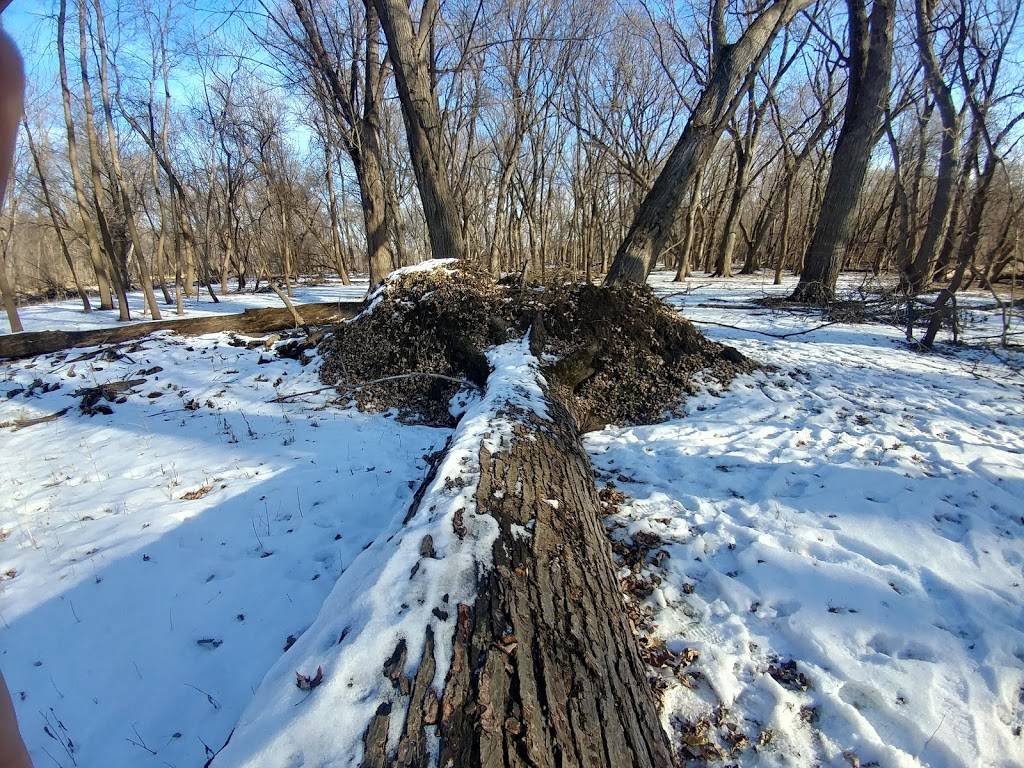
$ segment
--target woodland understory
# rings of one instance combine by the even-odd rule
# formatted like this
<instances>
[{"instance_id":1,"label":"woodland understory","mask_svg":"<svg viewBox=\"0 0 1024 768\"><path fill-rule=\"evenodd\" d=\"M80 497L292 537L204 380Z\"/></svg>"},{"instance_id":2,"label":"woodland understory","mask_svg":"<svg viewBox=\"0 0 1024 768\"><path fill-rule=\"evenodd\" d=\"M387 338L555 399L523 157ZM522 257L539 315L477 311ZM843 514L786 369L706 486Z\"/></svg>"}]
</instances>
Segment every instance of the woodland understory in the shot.
<instances>
[{"instance_id":1,"label":"woodland understory","mask_svg":"<svg viewBox=\"0 0 1024 768\"><path fill-rule=\"evenodd\" d=\"M52 675L31 745L63 768L85 754L123 765L126 753L214 766L656 768L705 764L1002 767L1023 756L1024 638L1020 630L1022 443L1019 346L1024 118L1021 6L1012 0L802 0L588 3L547 0L256 0L202 8L136 0L58 0L38 19L46 44L26 49L30 78L15 179L0 218L0 288L11 333L3 335L5 436L18 453L43 452L53 480L27 470L0 521L5 633L15 651L11 680L22 714L40 695L37 669L64 662L48 639L30 666L31 636L51 620L66 623L79 660L103 632L87 626L113 596L131 604L130 620L94 663L142 657L112 702L68 662L58 673L85 686L68 699ZM117 507L94 511L90 491L65 515L62 484L115 479ZM46 323L69 288L96 327L69 331ZM143 435L126 471L99 459L129 431ZM103 720L78 741L93 712L133 726L127 737ZM190 491L177 492L176 461L190 464ZM233 301L254 311L201 313ZM139 603L140 579L161 598ZM329 278L344 290L312 299ZM155 681L168 695L140 702Z\"/></svg>"},{"instance_id":2,"label":"woodland understory","mask_svg":"<svg viewBox=\"0 0 1024 768\"><path fill-rule=\"evenodd\" d=\"M762 272L801 276L793 299L828 304L841 271L891 275L901 298L948 306L959 288L979 287L1012 302L1021 269L1020 44L1018 3L919 0L911 4L785 0L758 9L722 0L694 5L527 2L417 4L324 0L243 3L197 11L157 2L63 0L31 14L36 38L23 40L30 82L14 183L0 222L5 297L13 329L17 303L78 292L85 308L130 313L125 295L136 285L145 292L147 316L184 313L187 299L202 290L210 298L272 286L289 296L299 275L368 275L372 287L390 270L430 258L463 257L496 274L567 271L581 280L640 280L656 266L721 276Z\"/></svg>"}]
</instances>

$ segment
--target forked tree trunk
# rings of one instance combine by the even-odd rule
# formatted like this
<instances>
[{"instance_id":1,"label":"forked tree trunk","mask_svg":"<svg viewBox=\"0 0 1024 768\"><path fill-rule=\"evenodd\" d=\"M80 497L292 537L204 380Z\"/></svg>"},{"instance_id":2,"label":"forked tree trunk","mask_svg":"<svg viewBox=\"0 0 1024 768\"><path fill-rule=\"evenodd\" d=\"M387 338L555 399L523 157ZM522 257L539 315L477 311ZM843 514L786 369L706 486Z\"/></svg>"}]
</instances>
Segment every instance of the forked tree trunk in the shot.
<instances>
[{"instance_id":1,"label":"forked tree trunk","mask_svg":"<svg viewBox=\"0 0 1024 768\"><path fill-rule=\"evenodd\" d=\"M480 583L475 604L458 606L454 651L439 707L428 691L434 665L423 664L409 686L410 700L396 756L388 757L387 728L376 718L366 733L364 766L427 766L427 736L423 726L436 721L440 738L440 765L512 768L671 766L670 750L618 586L591 467L572 416L557 398L546 398L551 421L542 421L530 413L517 416L511 443L493 456L482 445L479 454L481 474L475 498L478 511L494 516L501 530L493 546L493 566ZM532 535L521 534L532 525Z\"/></svg>"},{"instance_id":2,"label":"forked tree trunk","mask_svg":"<svg viewBox=\"0 0 1024 768\"><path fill-rule=\"evenodd\" d=\"M869 162L887 102L892 65L895 4L892 0L873 0L870 18L866 10L866 0L848 0L851 71L843 124L835 150L818 217L798 285L791 298L795 302L826 303L832 300L846 251L855 233L855 211L865 184Z\"/></svg>"}]
</instances>

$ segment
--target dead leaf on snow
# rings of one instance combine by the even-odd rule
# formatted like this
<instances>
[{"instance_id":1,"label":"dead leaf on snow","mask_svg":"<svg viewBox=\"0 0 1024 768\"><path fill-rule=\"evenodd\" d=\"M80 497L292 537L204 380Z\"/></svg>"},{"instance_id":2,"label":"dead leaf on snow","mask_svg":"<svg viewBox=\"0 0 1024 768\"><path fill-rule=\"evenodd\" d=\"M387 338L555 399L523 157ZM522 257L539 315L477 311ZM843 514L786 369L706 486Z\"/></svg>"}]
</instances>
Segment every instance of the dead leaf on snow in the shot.
<instances>
[{"instance_id":1,"label":"dead leaf on snow","mask_svg":"<svg viewBox=\"0 0 1024 768\"><path fill-rule=\"evenodd\" d=\"M203 486L185 493L181 498L184 500L197 500L206 496L212 489L212 485L208 484L204 484Z\"/></svg>"}]
</instances>

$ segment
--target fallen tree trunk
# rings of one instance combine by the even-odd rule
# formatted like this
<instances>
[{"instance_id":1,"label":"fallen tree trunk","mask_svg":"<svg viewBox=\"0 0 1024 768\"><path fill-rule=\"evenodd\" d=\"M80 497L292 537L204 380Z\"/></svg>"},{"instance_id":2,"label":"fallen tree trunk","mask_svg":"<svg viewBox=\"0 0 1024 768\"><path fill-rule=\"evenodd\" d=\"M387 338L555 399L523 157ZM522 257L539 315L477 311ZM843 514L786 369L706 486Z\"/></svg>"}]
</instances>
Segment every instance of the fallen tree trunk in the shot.
<instances>
[{"instance_id":1,"label":"fallen tree trunk","mask_svg":"<svg viewBox=\"0 0 1024 768\"><path fill-rule=\"evenodd\" d=\"M338 582L314 624L267 675L229 741L211 763L215 766L358 764L366 768L440 766L657 768L672 765L671 752L618 586L590 464L569 409L548 391L525 341L503 344L486 354L492 368L483 397L468 410L404 516L354 561Z\"/></svg>"},{"instance_id":2,"label":"fallen tree trunk","mask_svg":"<svg viewBox=\"0 0 1024 768\"><path fill-rule=\"evenodd\" d=\"M263 309L248 309L241 313L218 315L177 320L167 320L80 331L48 331L19 333L0 336L0 358L23 358L72 348L120 343L144 337L157 331L168 330L184 335L193 335L229 331L247 334L258 334L295 327L294 308L267 308ZM328 302L300 305L305 324L310 325L332 322L353 317L360 311L363 305L358 302Z\"/></svg>"},{"instance_id":3,"label":"fallen tree trunk","mask_svg":"<svg viewBox=\"0 0 1024 768\"><path fill-rule=\"evenodd\" d=\"M412 419L455 427L408 507L399 510L341 576L313 624L269 671L222 751L210 758L213 766L310 765L519 768L660 768L673 765L673 751L659 718L653 671L644 663L618 580L590 463L580 441L581 425L634 422L663 415L694 389L697 373L723 382L753 367L737 350L712 343L644 288L627 284L608 287L496 283L449 260L389 276L358 319L336 326L319 347L320 378L328 388L348 389L367 410L396 411Z\"/></svg>"},{"instance_id":4,"label":"fallen tree trunk","mask_svg":"<svg viewBox=\"0 0 1024 768\"><path fill-rule=\"evenodd\" d=\"M606 534L600 521L600 506L591 466L571 415L558 399L547 396L548 422L530 413L517 413L510 443L494 455L481 446L477 509L494 517L501 531L493 547L493 566L481 584L475 605L460 610L452 665L445 687L440 715L440 765L513 766L670 766L667 738L660 724L656 702L626 616ZM414 699L406 723L406 737L411 743L425 738L409 731L426 712L416 712Z\"/></svg>"}]
</instances>

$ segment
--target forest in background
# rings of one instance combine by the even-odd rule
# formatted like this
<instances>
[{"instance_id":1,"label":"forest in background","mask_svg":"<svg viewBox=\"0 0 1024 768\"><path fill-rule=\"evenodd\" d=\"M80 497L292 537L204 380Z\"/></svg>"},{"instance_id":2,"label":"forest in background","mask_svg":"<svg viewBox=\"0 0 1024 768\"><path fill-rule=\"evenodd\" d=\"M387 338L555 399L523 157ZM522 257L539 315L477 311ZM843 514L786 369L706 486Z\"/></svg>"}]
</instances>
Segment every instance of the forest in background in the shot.
<instances>
[{"instance_id":1,"label":"forest in background","mask_svg":"<svg viewBox=\"0 0 1024 768\"><path fill-rule=\"evenodd\" d=\"M299 276L369 273L372 285L391 269L435 256L465 256L495 273L562 270L592 281L609 272L616 256L642 253L641 264L725 276L762 270L803 274L804 300L829 300L839 269L892 274L907 295L946 285L987 288L1019 279L1024 191L1020 146L1024 96L1019 4L1010 0L823 1L677 3L531 0L403 3L324 0L252 0L202 12L167 0L61 0L39 11L38 51L30 52L29 84L14 181L0 223L6 299L79 292L86 309L128 308L118 297L137 285L146 292L150 315L182 310L182 298L198 290L216 295L278 281L286 291ZM403 121L401 89L377 13L389 6L405 8L408 44L426 131ZM424 175L433 176L448 199L439 207L422 189ZM432 241L431 223L447 215L443 247Z\"/></svg>"}]
</instances>

